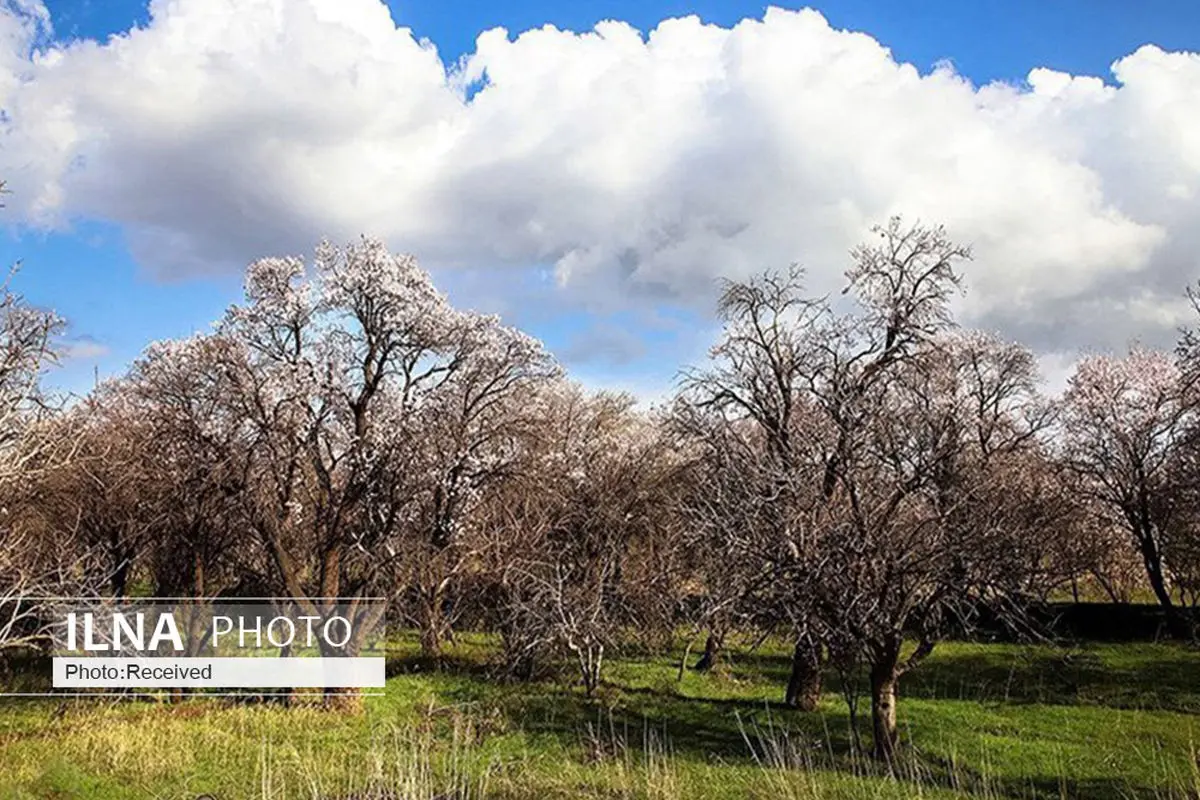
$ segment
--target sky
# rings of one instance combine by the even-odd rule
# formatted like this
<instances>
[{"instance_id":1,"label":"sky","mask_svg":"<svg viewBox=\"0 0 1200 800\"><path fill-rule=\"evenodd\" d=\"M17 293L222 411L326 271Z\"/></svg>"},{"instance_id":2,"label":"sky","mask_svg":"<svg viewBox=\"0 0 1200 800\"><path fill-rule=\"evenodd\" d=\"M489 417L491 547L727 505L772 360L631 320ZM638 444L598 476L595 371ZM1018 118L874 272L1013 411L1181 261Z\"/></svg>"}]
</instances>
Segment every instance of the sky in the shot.
<instances>
[{"instance_id":1,"label":"sky","mask_svg":"<svg viewBox=\"0 0 1200 800\"><path fill-rule=\"evenodd\" d=\"M1025 343L1039 354L1050 385L1060 385L1079 354L1123 348L1133 340L1166 347L1192 315L1182 292L1200 273L1200 3L1090 0L891 3L856 0L769 7L734 0L470 3L459 0L153 0L0 0L0 176L10 189L0 214L0 262L23 264L13 284L33 302L57 309L69 322L64 363L52 381L68 391L86 391L96 377L118 376L149 342L205 331L240 294L240 270L258 256L309 253L322 235L346 242L363 233L415 254L458 305L494 312L543 339L574 375L591 386L629 390L651 400L669 392L679 367L702 360L716 333L710 313L717 281L801 262L814 292L838 290L851 247L892 214L941 224L975 250L958 310L963 322Z\"/></svg>"}]
</instances>

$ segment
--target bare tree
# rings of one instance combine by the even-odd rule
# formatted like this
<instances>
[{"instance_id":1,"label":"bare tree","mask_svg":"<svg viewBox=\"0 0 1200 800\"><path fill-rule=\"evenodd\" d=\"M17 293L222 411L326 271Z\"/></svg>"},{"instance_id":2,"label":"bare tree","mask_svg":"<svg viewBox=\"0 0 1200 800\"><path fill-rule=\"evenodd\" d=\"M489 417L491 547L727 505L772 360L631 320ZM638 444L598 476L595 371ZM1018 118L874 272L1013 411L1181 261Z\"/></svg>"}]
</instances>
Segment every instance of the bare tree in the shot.
<instances>
[{"instance_id":1,"label":"bare tree","mask_svg":"<svg viewBox=\"0 0 1200 800\"><path fill-rule=\"evenodd\" d=\"M140 562L159 531L163 507L150 501L150 494L157 476L156 465L144 458L150 431L147 418L137 415L122 398L116 384L107 384L65 412L53 425L55 436L75 436L76 448L74 459L40 478L41 504L32 512L43 518L45 526L69 533L87 555L89 573L107 575L106 593L115 598L128 597Z\"/></svg>"},{"instance_id":2,"label":"bare tree","mask_svg":"<svg viewBox=\"0 0 1200 800\"><path fill-rule=\"evenodd\" d=\"M47 441L43 439L26 439L31 427L46 419L50 411L42 385L42 378L47 368L57 363L58 353L55 340L64 328L64 321L54 313L31 306L22 296L12 290L11 283L17 272L14 266L0 286L0 482L11 481L18 478L27 465L34 461Z\"/></svg>"},{"instance_id":3,"label":"bare tree","mask_svg":"<svg viewBox=\"0 0 1200 800\"><path fill-rule=\"evenodd\" d=\"M896 701L900 677L921 663L952 624L969 623L981 603L1002 611L1016 610L1027 583L1025 544L1051 532L1059 516L1046 491L1050 485L1029 469L1039 458L1035 436L1046 423L1045 405L1033 390L1032 356L982 337L968 336L931 341L892 374L894 379L866 397L875 399L852 457L842 459L835 495L842 509L817 530L827 561L817 581L820 613L833 640L829 645L852 662L859 658L867 664L871 697L873 738L875 755L891 761L897 746ZM916 647L905 656L904 640L909 633L917 637Z\"/></svg>"},{"instance_id":4,"label":"bare tree","mask_svg":"<svg viewBox=\"0 0 1200 800\"><path fill-rule=\"evenodd\" d=\"M45 479L73 461L78 437L72 428L59 426L55 411L42 388L43 373L57 361L56 339L64 323L55 313L30 306L11 286L15 267L0 287L0 649L40 644L45 640L47 618L44 597L84 593L92 577L81 573L79 552L64 530L45 527L37 512L45 498L42 492Z\"/></svg>"},{"instance_id":5,"label":"bare tree","mask_svg":"<svg viewBox=\"0 0 1200 800\"><path fill-rule=\"evenodd\" d=\"M820 453L813 448L820 435L810 427L809 396L817 345L811 331L829 324L830 312L825 302L804 297L801 270L794 268L786 274L770 275L745 283L727 283L717 309L724 324L724 337L711 352L712 362L706 370L684 373L682 395L674 413L677 426L701 442L699 471L703 474L689 507L691 524L708 540L697 546L719 552L730 549L743 555L747 569L737 573L742 580L731 581L719 563L708 577L707 616L710 632L701 666L708 666L719 647L727 621L734 611L763 619L765 608L781 605L796 641L792 675L785 697L787 704L812 709L820 696L820 645L810 629L813 622L807 606L811 594L802 588L780 594L780 585L769 578L805 557L803 522L819 499L813 492L821 477Z\"/></svg>"},{"instance_id":6,"label":"bare tree","mask_svg":"<svg viewBox=\"0 0 1200 800\"><path fill-rule=\"evenodd\" d=\"M818 673L812 646L823 642L840 668L863 662L869 671L875 753L890 762L898 744L895 713L898 679L927 656L953 619L966 620L980 603L1003 605L1028 586L1029 541L1038 541L1050 524L1049 481L1032 479L1029 464L1040 464L1038 435L1049 420L1048 406L1034 392L1034 362L1027 350L979 335L954 333L949 300L961 286L954 265L970 255L938 229L892 221L875 231L880 241L854 249L847 290L858 301L855 311L838 314L827 299L805 297L797 271L726 287L720 307L727 328L707 371L687 375L683 400L699 438L707 440L709 459L735 475L712 474L707 495L718 501L697 506L716 539L757 565L744 587L779 619L788 621L798 636L788 699L805 677ZM917 636L915 650L902 653L908 634Z\"/></svg>"},{"instance_id":7,"label":"bare tree","mask_svg":"<svg viewBox=\"0 0 1200 800\"><path fill-rule=\"evenodd\" d=\"M662 568L658 540L672 536L664 498L672 483L675 459L656 425L634 411L630 397L603 394L586 398L576 387L566 386L549 399L544 427L538 438L537 470L527 474L534 480L510 485L518 493L499 500L482 552L499 591L501 622L510 668L528 675L536 658L559 649L576 662L580 679L589 695L598 685L604 660L624 634L662 616L656 605L669 597L672 576Z\"/></svg>"}]
</instances>

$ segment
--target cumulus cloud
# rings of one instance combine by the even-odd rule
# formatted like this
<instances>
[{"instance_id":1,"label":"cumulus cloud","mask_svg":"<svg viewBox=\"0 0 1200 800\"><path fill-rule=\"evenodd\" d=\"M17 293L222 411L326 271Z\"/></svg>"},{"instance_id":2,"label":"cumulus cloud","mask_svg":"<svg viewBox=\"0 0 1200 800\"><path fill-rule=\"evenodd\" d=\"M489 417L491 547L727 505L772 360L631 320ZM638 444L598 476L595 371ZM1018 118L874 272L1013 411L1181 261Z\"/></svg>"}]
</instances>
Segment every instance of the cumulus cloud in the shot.
<instances>
[{"instance_id":1,"label":"cumulus cloud","mask_svg":"<svg viewBox=\"0 0 1200 800\"><path fill-rule=\"evenodd\" d=\"M37 46L50 18L35 0L9 0L0 18L0 167L28 224L54 226L82 216L120 223L136 256L150 269L169 276L235 267L262 253L305 251L319 235L378 234L440 268L549 269L564 300L607 309L634 302L707 303L715 279L802 262L818 291L839 286L848 248L892 213L945 223L955 237L976 247L963 310L968 319L1024 339L1047 353L1121 344L1130 337L1166 342L1187 311L1180 292L1200 271L1200 56L1145 47L1113 63L1112 82L1033 68L1025 86L975 86L945 65L923 74L866 34L834 30L818 12L775 10L726 30L691 18L666 20L645 35L618 21L579 34L546 27L513 36L501 29L485 32L463 63L446 66L432 46L395 25L380 0L153 0L149 25L107 41Z\"/></svg>"}]
</instances>

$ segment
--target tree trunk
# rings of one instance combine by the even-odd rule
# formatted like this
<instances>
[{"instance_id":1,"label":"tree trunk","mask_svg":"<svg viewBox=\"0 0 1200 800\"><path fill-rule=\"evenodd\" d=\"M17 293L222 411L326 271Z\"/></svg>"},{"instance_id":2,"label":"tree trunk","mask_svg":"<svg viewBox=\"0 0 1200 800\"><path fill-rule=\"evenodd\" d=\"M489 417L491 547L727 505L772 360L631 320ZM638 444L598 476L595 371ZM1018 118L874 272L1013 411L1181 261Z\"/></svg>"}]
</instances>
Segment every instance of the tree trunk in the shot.
<instances>
[{"instance_id":1,"label":"tree trunk","mask_svg":"<svg viewBox=\"0 0 1200 800\"><path fill-rule=\"evenodd\" d=\"M124 546L119 532L114 531L110 533L110 550L112 562L112 573L110 577L110 591L115 599L122 600L126 598L128 591L128 585L132 563L132 558L128 547Z\"/></svg>"},{"instance_id":2,"label":"tree trunk","mask_svg":"<svg viewBox=\"0 0 1200 800\"><path fill-rule=\"evenodd\" d=\"M1152 535L1144 533L1139 537L1139 546L1152 590L1164 612L1169 633L1172 638L1184 641L1192 636L1191 628L1179 607L1174 604L1167 586L1162 566L1161 554Z\"/></svg>"},{"instance_id":3,"label":"tree trunk","mask_svg":"<svg viewBox=\"0 0 1200 800\"><path fill-rule=\"evenodd\" d=\"M600 643L590 642L575 648L581 672L581 676L587 698L592 697L600 682L601 673L604 656L604 645Z\"/></svg>"},{"instance_id":4,"label":"tree trunk","mask_svg":"<svg viewBox=\"0 0 1200 800\"><path fill-rule=\"evenodd\" d=\"M899 643L884 648L879 652L870 672L872 712L873 750L875 757L889 764L893 763L899 744L896 715L899 651Z\"/></svg>"},{"instance_id":5,"label":"tree trunk","mask_svg":"<svg viewBox=\"0 0 1200 800\"><path fill-rule=\"evenodd\" d=\"M707 637L703 654L694 666L693 669L700 672L709 671L715 667L719 654L723 646L723 635L720 635L714 631L710 631Z\"/></svg>"},{"instance_id":6,"label":"tree trunk","mask_svg":"<svg viewBox=\"0 0 1200 800\"><path fill-rule=\"evenodd\" d=\"M441 657L446 624L443 612L443 604L445 596L444 587L440 585L431 589L424 597L422 603L422 614L420 636L421 651L424 658L436 660Z\"/></svg>"},{"instance_id":7,"label":"tree trunk","mask_svg":"<svg viewBox=\"0 0 1200 800\"><path fill-rule=\"evenodd\" d=\"M822 650L819 642L806 635L798 639L793 653L792 668L785 696L785 705L805 711L814 711L820 699L821 685Z\"/></svg>"},{"instance_id":8,"label":"tree trunk","mask_svg":"<svg viewBox=\"0 0 1200 800\"><path fill-rule=\"evenodd\" d=\"M420 639L421 653L424 658L434 660L440 659L442 654L441 650L442 638L435 622L430 621L427 616L420 632Z\"/></svg>"},{"instance_id":9,"label":"tree trunk","mask_svg":"<svg viewBox=\"0 0 1200 800\"><path fill-rule=\"evenodd\" d=\"M354 687L326 687L323 691L323 704L328 710L354 714L361 713L364 707L361 689ZM326 658L343 658L359 656L363 643L364 629L359 626L344 646L334 647L321 638L319 648L322 656Z\"/></svg>"},{"instance_id":10,"label":"tree trunk","mask_svg":"<svg viewBox=\"0 0 1200 800\"><path fill-rule=\"evenodd\" d=\"M276 690L275 696L280 704L286 707L292 707L296 705L298 700L298 694L295 687L281 687ZM281 647L279 655L280 658L289 658L292 654L292 647L290 642Z\"/></svg>"},{"instance_id":11,"label":"tree trunk","mask_svg":"<svg viewBox=\"0 0 1200 800\"><path fill-rule=\"evenodd\" d=\"M509 676L521 681L530 681L536 673L536 659L533 653L524 649L514 648L506 657L506 670Z\"/></svg>"}]
</instances>

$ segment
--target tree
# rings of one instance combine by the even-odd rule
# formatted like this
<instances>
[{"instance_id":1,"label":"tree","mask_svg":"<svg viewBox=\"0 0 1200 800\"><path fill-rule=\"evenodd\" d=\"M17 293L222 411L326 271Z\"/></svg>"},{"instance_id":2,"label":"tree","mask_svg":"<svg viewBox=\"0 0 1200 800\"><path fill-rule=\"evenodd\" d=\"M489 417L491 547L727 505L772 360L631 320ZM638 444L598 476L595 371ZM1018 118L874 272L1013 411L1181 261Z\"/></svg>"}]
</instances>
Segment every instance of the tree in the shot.
<instances>
[{"instance_id":1,"label":"tree","mask_svg":"<svg viewBox=\"0 0 1200 800\"><path fill-rule=\"evenodd\" d=\"M151 345L123 380L110 384L107 401L127 409L126 413L140 421L138 456L153 468L141 478L139 492L142 504L154 510L153 538L148 555L154 594L165 597L184 596L201 600L214 597L245 579L265 583L265 561L255 539L245 534L246 524L237 498L247 491L249 463L245 428L228 401L233 389L227 372L220 367L229 357L229 342L214 336L198 336Z\"/></svg>"},{"instance_id":2,"label":"tree","mask_svg":"<svg viewBox=\"0 0 1200 800\"><path fill-rule=\"evenodd\" d=\"M923 660L952 628L968 624L982 604L1004 613L1019 611L1027 583L1026 543L1050 534L1059 518L1048 483L1031 466L1040 462L1037 435L1048 421L1046 405L1034 391L1033 358L1027 351L977 335L944 335L926 343L892 373L892 379L864 396L862 431L839 465L833 512L816 530L818 551L825 554L824 569L810 579L818 596L818 611L841 663L865 663L869 681L875 755L891 762L897 749L896 703L900 679ZM909 633L917 638L916 646L905 656L904 641Z\"/></svg>"},{"instance_id":3,"label":"tree","mask_svg":"<svg viewBox=\"0 0 1200 800\"><path fill-rule=\"evenodd\" d=\"M64 328L64 321L54 313L31 306L22 296L12 290L11 283L17 272L15 266L0 286L0 483L19 479L27 466L37 458L49 442L29 435L35 426L47 419L51 410L41 384L45 370L56 363L58 358L56 338Z\"/></svg>"},{"instance_id":4,"label":"tree","mask_svg":"<svg viewBox=\"0 0 1200 800\"><path fill-rule=\"evenodd\" d=\"M145 458L150 432L149 419L135 413L114 382L100 387L54 421L52 428L55 436L73 436L76 443L73 459L39 480L43 501L33 512L44 518L44 524L54 530L68 532L88 557L87 572L106 575L106 593L115 599L129 596L138 566L158 533L164 506L151 502L151 492L160 475L156 464Z\"/></svg>"},{"instance_id":5,"label":"tree","mask_svg":"<svg viewBox=\"0 0 1200 800\"><path fill-rule=\"evenodd\" d=\"M273 583L307 613L320 615L334 598L342 598L377 623L379 605L366 612L369 597L396 598L412 590L422 598L423 645L433 652L445 631L441 601L463 562L459 540L476 491L504 473L525 415L520 399L528 387L556 374L557 368L535 340L501 325L496 318L453 309L412 257L392 255L380 242L367 240L345 247L320 245L309 277L300 258L265 258L249 266L246 281L246 303L230 309L208 345L226 402L220 414L244 454L235 475L241 515L260 540Z\"/></svg>"},{"instance_id":6,"label":"tree","mask_svg":"<svg viewBox=\"0 0 1200 800\"><path fill-rule=\"evenodd\" d=\"M1108 523L1125 530L1141 558L1149 584L1164 612L1172 636L1190 636L1189 623L1177 606L1166 553L1171 532L1183 529L1191 510L1176 479L1181 444L1197 421L1198 399L1190 380L1169 355L1136 347L1123 357L1095 356L1082 361L1071 378L1064 399L1062 454L1066 464L1079 480L1078 488L1090 498Z\"/></svg>"},{"instance_id":7,"label":"tree","mask_svg":"<svg viewBox=\"0 0 1200 800\"><path fill-rule=\"evenodd\" d=\"M1048 481L1031 478L1030 464L1038 463L1038 435L1049 419L1046 405L1034 392L1035 366L1029 351L976 334L956 334L948 301L961 286L955 267L970 251L952 242L941 229L892 221L875 231L880 241L854 249L845 293L853 293L858 308L838 314L827 298L806 298L797 270L726 287L719 309L727 326L708 370L687 375L683 400L715 466L701 517L720 542L751 562L746 587L760 606L792 625L798 636L789 699L807 676L818 674L813 645L823 644L843 673L862 663L869 672L875 753L890 762L898 744L895 713L898 679L927 656L953 620L966 621L980 603L1004 605L1027 586L1028 551L1020 544L1044 534L1049 522ZM919 639L914 651L902 653L909 632Z\"/></svg>"},{"instance_id":8,"label":"tree","mask_svg":"<svg viewBox=\"0 0 1200 800\"><path fill-rule=\"evenodd\" d=\"M619 642L618 634L668 617L659 604L671 602L670 545L674 532L665 497L671 490L675 459L658 426L635 411L630 397L602 393L588 398L574 386L563 386L546 398L544 425L536 438L537 455L523 479L509 484L507 493L496 495L486 536L479 547L495 588L509 668L518 675L531 675L536 660L555 651L567 654L576 664L580 681L590 695L598 687L605 658Z\"/></svg>"},{"instance_id":9,"label":"tree","mask_svg":"<svg viewBox=\"0 0 1200 800\"><path fill-rule=\"evenodd\" d=\"M80 574L76 548L53 530L41 525L36 513L43 499L39 492L44 479L73 461L76 439L73 432L55 428L55 409L42 389L43 372L57 361L58 352L56 341L65 324L55 313L34 307L11 288L15 267L0 286L0 650L44 642L47 630L43 597L86 593L90 576Z\"/></svg>"},{"instance_id":10,"label":"tree","mask_svg":"<svg viewBox=\"0 0 1200 800\"><path fill-rule=\"evenodd\" d=\"M736 573L741 580L729 581L730 573L709 573L709 635L705 656L711 660L722 639L726 620L734 608L763 620L766 607L778 607L791 621L796 644L786 703L812 709L820 694L820 645L810 629L813 621L807 605L811 595L802 588L779 595L778 585L766 577L788 569L790 562L806 557L801 542L803 521L817 501L813 489L820 479L819 455L812 446L821 437L806 427L814 420L806 413L816 345L809 332L828 321L827 305L802 296L802 272L794 268L785 275L767 275L747 283L726 283L717 310L725 326L722 340L712 349L709 369L684 373L682 394L675 413L676 426L701 442L698 482L688 510L691 522L707 540L696 545L713 552L735 551L744 558L747 568Z\"/></svg>"},{"instance_id":11,"label":"tree","mask_svg":"<svg viewBox=\"0 0 1200 800\"><path fill-rule=\"evenodd\" d=\"M379 243L365 242L342 251L323 244L317 255L314 280L307 280L301 259L263 259L249 266L246 279L247 304L231 308L218 328L220 363L230 387L231 413L245 424L248 455L246 490L241 496L247 520L269 554L279 586L311 615L336 598L365 598L371 593L385 546L410 495L405 494L381 513L368 513L366 502L401 449L400 442L413 431L411 418L422 405L427 387L451 369L441 352L448 346L448 306L411 259L392 257Z\"/></svg>"},{"instance_id":12,"label":"tree","mask_svg":"<svg viewBox=\"0 0 1200 800\"><path fill-rule=\"evenodd\" d=\"M522 466L525 446L543 408L535 401L542 390L560 377L560 369L534 338L499 324L495 317L462 314L453 338L455 366L431 397L436 413L428 415L423 434L431 487L418 507L418 535L413 539L408 582L415 594L423 654L435 657L452 621L445 614L447 595L475 558L471 536L481 496L499 482L512 479Z\"/></svg>"}]
</instances>

